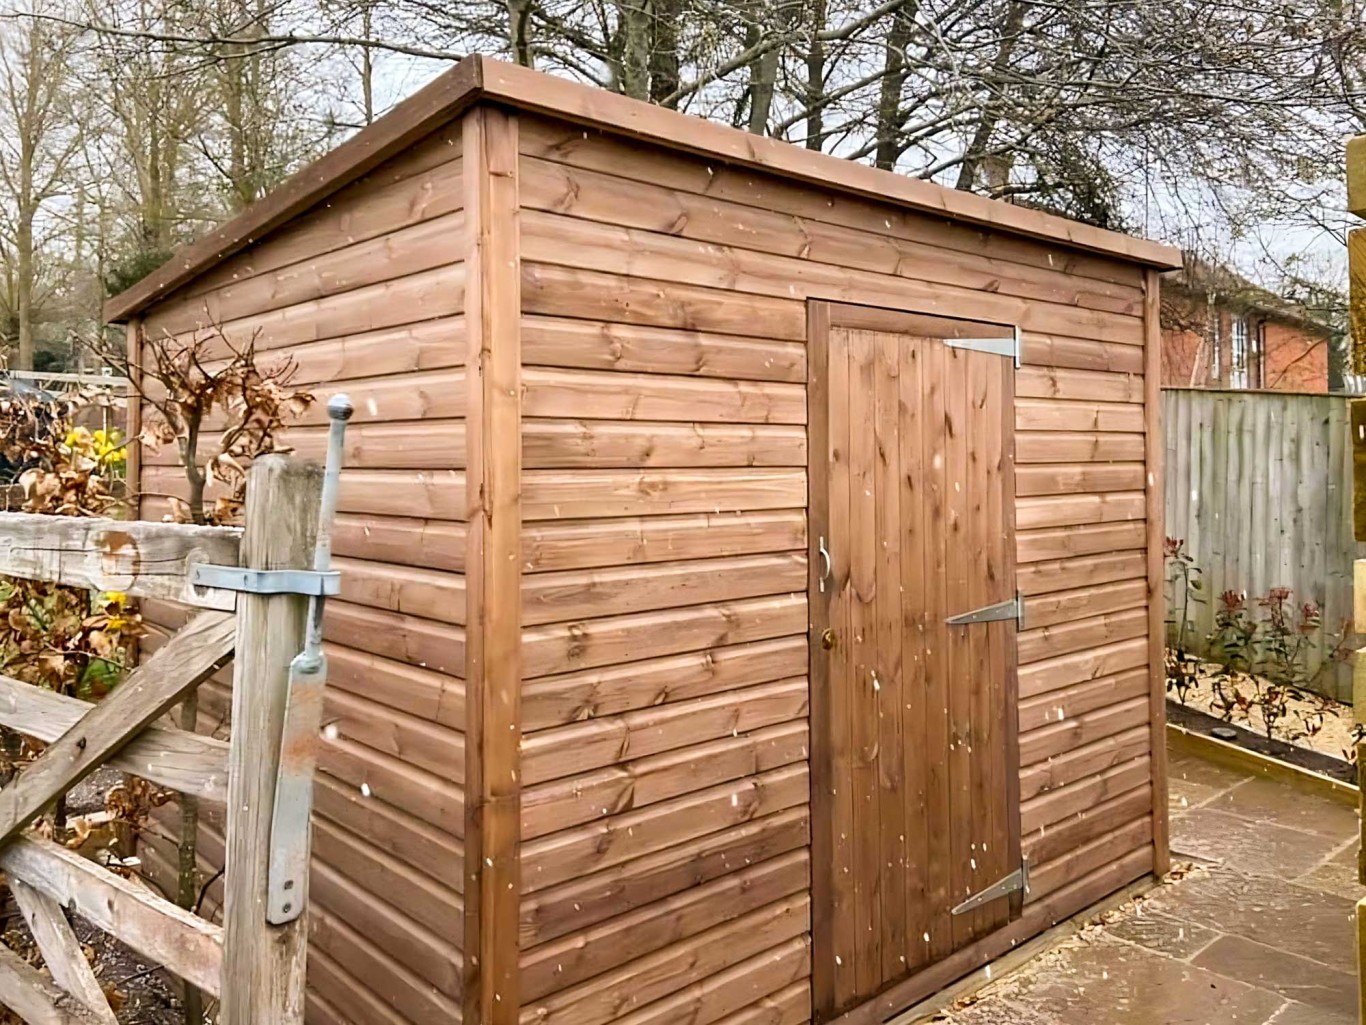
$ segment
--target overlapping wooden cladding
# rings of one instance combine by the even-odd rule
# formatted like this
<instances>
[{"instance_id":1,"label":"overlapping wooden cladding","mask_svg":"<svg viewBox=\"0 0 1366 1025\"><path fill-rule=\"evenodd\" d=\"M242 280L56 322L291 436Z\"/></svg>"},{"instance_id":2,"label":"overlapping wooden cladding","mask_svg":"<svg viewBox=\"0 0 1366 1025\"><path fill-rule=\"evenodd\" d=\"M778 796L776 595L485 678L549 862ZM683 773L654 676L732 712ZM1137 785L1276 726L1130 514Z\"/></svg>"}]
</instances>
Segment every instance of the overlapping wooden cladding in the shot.
<instances>
[{"instance_id":1,"label":"overlapping wooden cladding","mask_svg":"<svg viewBox=\"0 0 1366 1025\"><path fill-rule=\"evenodd\" d=\"M264 362L286 358L296 365L295 383L314 391L320 401L287 432L286 441L302 456L321 459L325 444L325 399L344 389L355 401L333 547L344 593L327 607L330 722L315 793L314 938L310 953L311 1019L329 1025L460 1020L463 965L464 683L466 496L463 158L459 123L443 129L147 311L143 332L187 338L197 329L219 329L234 346L253 338ZM145 459L143 515L155 519L184 485L173 450ZM203 728L222 727L227 715L226 675L202 689ZM221 865L221 839L210 814L201 842L207 868ZM179 615L171 606L148 606L148 618L170 626ZM174 857L154 842L147 853L152 864ZM210 355L227 353L218 341Z\"/></svg>"},{"instance_id":2,"label":"overlapping wooden cladding","mask_svg":"<svg viewBox=\"0 0 1366 1025\"><path fill-rule=\"evenodd\" d=\"M1119 260L957 223L519 114L522 584L520 893L516 910L523 1022L807 1022L810 1013L807 536L806 300L812 297L1022 325L1025 365L1016 376L1017 560L1028 629L1020 635L1021 821L1038 922L1064 915L1131 879L1153 860L1148 554L1151 542L1143 271ZM347 589L328 611L339 736L330 742L318 788L314 1017L327 1025L459 1020L461 1009L465 748L466 511L478 496L468 456L464 248L470 228L457 123L147 310L147 330L186 330L208 309L232 336L297 359L302 382L337 382L358 400L336 546ZM322 452L323 422L316 414L289 435L303 454ZM171 489L170 461L158 458L145 471L150 490ZM217 715L223 693L208 689L205 716Z\"/></svg>"},{"instance_id":3,"label":"overlapping wooden cladding","mask_svg":"<svg viewBox=\"0 0 1366 1025\"><path fill-rule=\"evenodd\" d=\"M1022 324L1025 366L1017 374L1017 560L1028 628L1020 635L1020 704L1024 845L1037 873L1032 902L1061 891L1098 896L1151 849L1145 436L1143 272L1115 261L992 234L522 116L524 429L524 772L523 1021L648 1021L673 986L703 1022L747 1014L694 982L721 965L687 967L725 925L676 903L704 901L741 865L761 864L803 844L806 808L778 784L805 769L803 721L805 493L802 382L808 296ZM636 1001L627 996L633 972L665 975ZM537 966L570 957L571 967L542 977ZM730 703L730 732L708 717ZM757 802L733 818L726 808L745 796ZM750 903L715 915L764 914ZM782 838L752 851L770 827Z\"/></svg>"}]
</instances>

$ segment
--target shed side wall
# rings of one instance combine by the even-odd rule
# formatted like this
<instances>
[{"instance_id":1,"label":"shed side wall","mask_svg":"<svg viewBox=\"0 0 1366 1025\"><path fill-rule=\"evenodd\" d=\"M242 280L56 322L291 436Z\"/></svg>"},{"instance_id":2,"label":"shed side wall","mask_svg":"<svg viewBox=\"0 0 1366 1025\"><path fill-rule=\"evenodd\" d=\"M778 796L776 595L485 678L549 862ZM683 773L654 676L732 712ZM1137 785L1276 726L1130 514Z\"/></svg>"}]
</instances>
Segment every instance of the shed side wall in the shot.
<instances>
[{"instance_id":1,"label":"shed side wall","mask_svg":"<svg viewBox=\"0 0 1366 1025\"><path fill-rule=\"evenodd\" d=\"M1149 871L1154 865L1145 476L1144 297L1140 268L962 226L526 116L521 116L524 628L521 962L524 1023L806 1022L809 1011L805 300L819 298L1021 325L1027 362L1016 378L1018 573L1029 628L1019 634L1022 821L1025 849L1034 867L1031 903L1057 893L1055 920Z\"/></svg>"},{"instance_id":2,"label":"shed side wall","mask_svg":"<svg viewBox=\"0 0 1366 1025\"><path fill-rule=\"evenodd\" d=\"M263 364L290 358L298 365L295 383L314 392L319 402L286 432L285 441L306 458L324 457L327 397L344 390L357 406L350 426L334 543L334 566L342 571L342 596L327 605L329 720L316 784L309 1021L325 1025L395 1025L460 1020L463 961L464 705L465 435L464 212L461 127L457 122L431 136L148 311L143 326L149 338L167 332L184 339L202 323L218 324L236 345L255 337ZM167 496L185 492L173 450L144 459L142 516L153 520L170 511ZM229 670L201 689L201 728L221 732L226 725ZM222 864L221 809L206 809L200 849L207 877ZM182 620L179 609L147 603L151 649ZM153 837L145 856L164 875L174 858L173 843Z\"/></svg>"}]
</instances>

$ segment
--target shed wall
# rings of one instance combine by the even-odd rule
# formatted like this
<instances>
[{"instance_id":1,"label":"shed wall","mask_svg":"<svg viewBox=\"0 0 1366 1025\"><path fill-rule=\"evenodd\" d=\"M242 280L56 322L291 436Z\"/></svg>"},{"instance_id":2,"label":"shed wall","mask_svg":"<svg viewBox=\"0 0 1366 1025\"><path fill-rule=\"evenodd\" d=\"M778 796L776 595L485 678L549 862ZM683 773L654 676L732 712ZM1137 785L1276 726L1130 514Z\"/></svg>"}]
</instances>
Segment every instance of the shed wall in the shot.
<instances>
[{"instance_id":1,"label":"shed wall","mask_svg":"<svg viewBox=\"0 0 1366 1025\"><path fill-rule=\"evenodd\" d=\"M998 235L522 114L520 148L523 393L524 646L521 954L523 1022L806 1022L809 1011L805 300L819 298L1021 325L1025 363L1016 381L1018 577L1027 602L1019 653L1022 826L1036 900L1054 921L1153 869L1154 845L1145 366L1145 302L1156 308L1139 267Z\"/></svg>"},{"instance_id":2,"label":"shed wall","mask_svg":"<svg viewBox=\"0 0 1366 1025\"><path fill-rule=\"evenodd\" d=\"M315 792L313 936L309 954L310 1022L373 1025L460 1020L463 961L464 707L465 430L464 206L460 124L456 121L149 309L142 326L147 338L168 332L183 339L205 322L218 325L235 345L255 336L265 364L278 357L296 361L295 383L314 392L319 401L285 436L300 455L321 459L325 451L327 397L343 390L354 400L334 542L334 566L342 571L343 593L326 607L329 669L327 714L337 728L325 737ZM170 510L167 496L185 492L174 451L144 459L142 517L156 519ZM201 728L220 732L226 728L230 669L201 690ZM207 810L201 853L208 871L222 865L221 809ZM179 610L149 603L145 614L159 627L147 641L151 648L183 618ZM146 859L165 876L175 855L170 842L152 837Z\"/></svg>"}]
</instances>

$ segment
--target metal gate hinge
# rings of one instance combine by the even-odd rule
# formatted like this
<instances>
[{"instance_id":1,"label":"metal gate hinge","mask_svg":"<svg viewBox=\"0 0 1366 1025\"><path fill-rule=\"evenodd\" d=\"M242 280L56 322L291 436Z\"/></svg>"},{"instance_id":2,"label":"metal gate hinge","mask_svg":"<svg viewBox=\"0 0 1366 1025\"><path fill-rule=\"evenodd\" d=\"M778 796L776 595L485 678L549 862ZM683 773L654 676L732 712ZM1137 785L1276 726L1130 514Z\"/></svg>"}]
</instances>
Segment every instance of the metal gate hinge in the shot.
<instances>
[{"instance_id":1,"label":"metal gate hinge","mask_svg":"<svg viewBox=\"0 0 1366 1025\"><path fill-rule=\"evenodd\" d=\"M1004 356L1012 359L1017 370L1021 365L1021 340L1019 328L1015 327L1012 336L985 338L944 338L945 344L950 347L984 352Z\"/></svg>"},{"instance_id":2,"label":"metal gate hinge","mask_svg":"<svg viewBox=\"0 0 1366 1025\"><path fill-rule=\"evenodd\" d=\"M1015 619L1018 629L1024 629L1023 617L1024 607L1021 593L1017 591L1015 596L1011 599L950 617L945 620L946 625L966 625Z\"/></svg>"},{"instance_id":3,"label":"metal gate hinge","mask_svg":"<svg viewBox=\"0 0 1366 1025\"><path fill-rule=\"evenodd\" d=\"M336 571L322 571L298 569L264 570L209 564L191 564L190 581L192 586L256 594L300 594L310 596L334 596L340 593L340 573Z\"/></svg>"},{"instance_id":4,"label":"metal gate hinge","mask_svg":"<svg viewBox=\"0 0 1366 1025\"><path fill-rule=\"evenodd\" d=\"M1029 869L1027 860L1022 860L1020 867L1016 870L990 886L971 896L950 910L952 915L960 915L978 908L1017 891L1029 892Z\"/></svg>"}]
</instances>

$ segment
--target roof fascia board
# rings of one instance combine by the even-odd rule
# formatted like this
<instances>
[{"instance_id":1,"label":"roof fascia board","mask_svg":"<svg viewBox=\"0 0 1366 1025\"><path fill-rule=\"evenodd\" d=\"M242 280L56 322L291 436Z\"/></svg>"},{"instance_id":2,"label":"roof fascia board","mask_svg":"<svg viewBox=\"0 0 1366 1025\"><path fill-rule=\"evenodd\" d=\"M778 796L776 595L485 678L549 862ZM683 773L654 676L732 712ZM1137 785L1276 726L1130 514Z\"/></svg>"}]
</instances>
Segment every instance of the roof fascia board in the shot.
<instances>
[{"instance_id":1,"label":"roof fascia board","mask_svg":"<svg viewBox=\"0 0 1366 1025\"><path fill-rule=\"evenodd\" d=\"M238 252L352 182L479 101L486 100L620 134L705 157L999 231L1161 269L1182 267L1180 249L893 173L642 102L476 54L465 59L371 125L290 178L277 189L198 241L181 248L167 263L103 305L106 323L125 321L194 279L208 267Z\"/></svg>"},{"instance_id":2,"label":"roof fascia board","mask_svg":"<svg viewBox=\"0 0 1366 1025\"><path fill-rule=\"evenodd\" d=\"M521 66L484 59L482 98L590 126L603 128L666 147L761 170L826 188L832 188L1013 234L1034 238L1162 269L1182 267L1180 249L894 173L695 117L567 80L556 80L554 89L546 89L546 76Z\"/></svg>"},{"instance_id":3,"label":"roof fascia board","mask_svg":"<svg viewBox=\"0 0 1366 1025\"><path fill-rule=\"evenodd\" d=\"M454 119L479 96L483 62L478 56L465 59L373 123L285 181L282 185L201 239L179 249L167 263L104 304L103 313L106 323L123 322L200 275L207 267L238 252L357 179L428 134Z\"/></svg>"}]
</instances>

